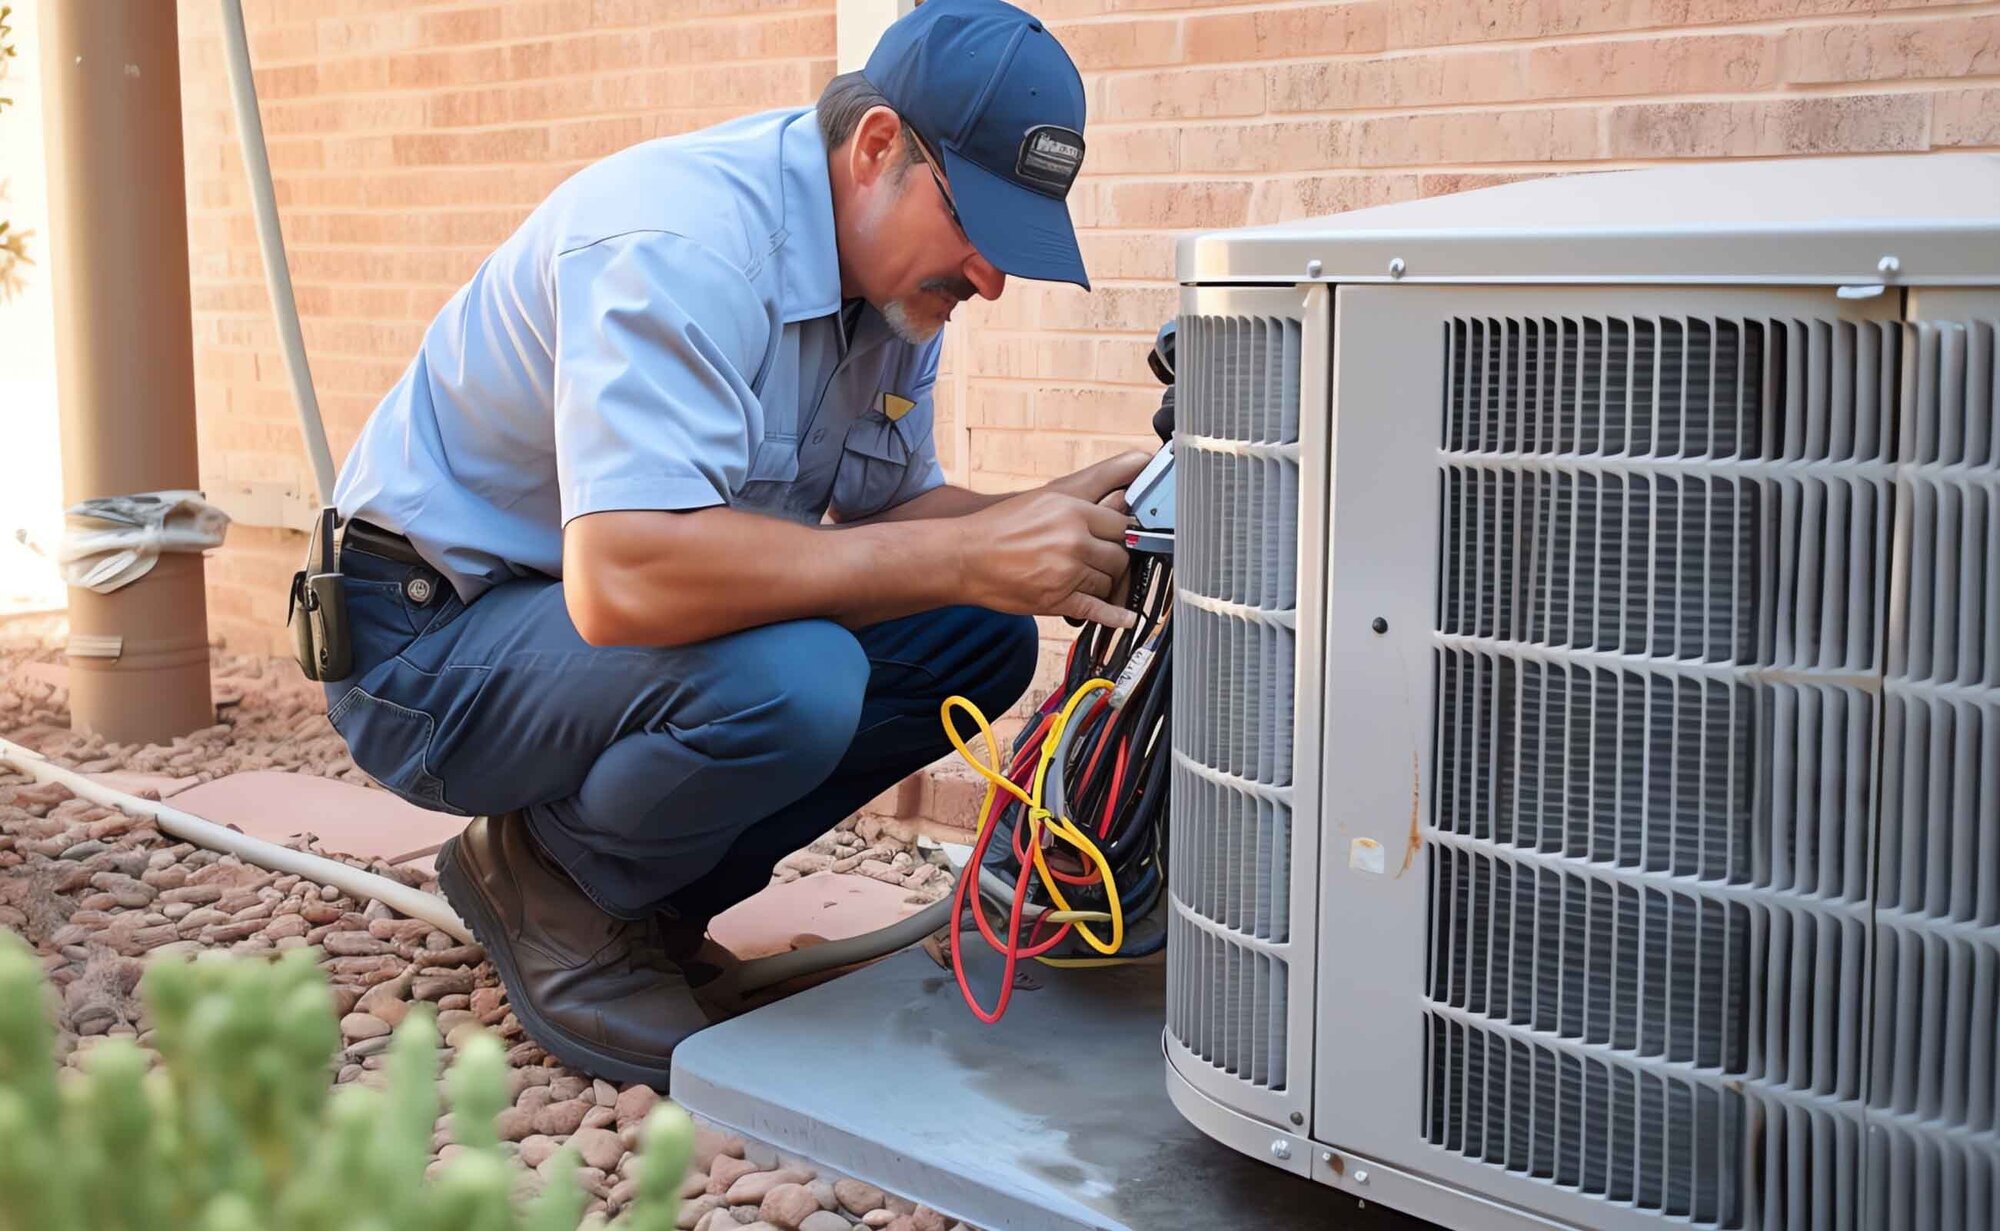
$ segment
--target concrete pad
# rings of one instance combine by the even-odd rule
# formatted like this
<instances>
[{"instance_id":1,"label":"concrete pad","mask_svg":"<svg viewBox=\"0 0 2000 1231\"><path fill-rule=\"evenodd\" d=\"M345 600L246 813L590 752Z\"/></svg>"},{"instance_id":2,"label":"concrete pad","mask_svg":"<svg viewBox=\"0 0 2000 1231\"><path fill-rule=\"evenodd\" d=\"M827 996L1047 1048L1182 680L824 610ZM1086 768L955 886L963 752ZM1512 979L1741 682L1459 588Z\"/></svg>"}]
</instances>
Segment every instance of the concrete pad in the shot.
<instances>
[{"instance_id":1,"label":"concrete pad","mask_svg":"<svg viewBox=\"0 0 2000 1231\"><path fill-rule=\"evenodd\" d=\"M318 776L266 770L233 774L176 793L173 806L212 821L233 826L253 836L280 843L302 834L315 834L329 851L394 863L425 856L464 827L466 819L414 807L387 792Z\"/></svg>"},{"instance_id":2,"label":"concrete pad","mask_svg":"<svg viewBox=\"0 0 2000 1231\"><path fill-rule=\"evenodd\" d=\"M788 883L772 885L713 919L708 930L713 939L734 954L745 959L790 951L794 937L809 936L831 941L868 933L922 910L922 904L907 902L914 891L860 875L821 872Z\"/></svg>"},{"instance_id":3,"label":"concrete pad","mask_svg":"<svg viewBox=\"0 0 2000 1231\"><path fill-rule=\"evenodd\" d=\"M964 1006L953 978L920 951L908 951L698 1033L675 1049L671 1096L699 1117L831 1170L867 1181L991 1231L1329 1231L1423 1231L1427 1224L1251 1159L1209 1139L1180 1116L1167 1095L1162 1050L1164 967L1160 962L1089 970L1035 966L1000 1024L984 1026ZM976 944L966 961L974 984L989 1004L1001 969L998 956Z\"/></svg>"}]
</instances>

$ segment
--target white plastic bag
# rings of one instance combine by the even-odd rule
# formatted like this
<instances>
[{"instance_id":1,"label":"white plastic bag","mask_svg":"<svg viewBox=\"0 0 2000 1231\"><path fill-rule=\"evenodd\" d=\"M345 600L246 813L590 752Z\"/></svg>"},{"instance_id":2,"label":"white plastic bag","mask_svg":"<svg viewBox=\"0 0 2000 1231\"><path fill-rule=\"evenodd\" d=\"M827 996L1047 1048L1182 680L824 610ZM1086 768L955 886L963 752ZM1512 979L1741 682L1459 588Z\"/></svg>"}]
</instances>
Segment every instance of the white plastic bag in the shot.
<instances>
[{"instance_id":1,"label":"white plastic bag","mask_svg":"<svg viewBox=\"0 0 2000 1231\"><path fill-rule=\"evenodd\" d=\"M162 551L201 552L221 545L230 519L223 511L207 502L199 491L158 491L84 501L66 510L67 524L57 560L66 583L108 594L139 579L150 571Z\"/></svg>"}]
</instances>

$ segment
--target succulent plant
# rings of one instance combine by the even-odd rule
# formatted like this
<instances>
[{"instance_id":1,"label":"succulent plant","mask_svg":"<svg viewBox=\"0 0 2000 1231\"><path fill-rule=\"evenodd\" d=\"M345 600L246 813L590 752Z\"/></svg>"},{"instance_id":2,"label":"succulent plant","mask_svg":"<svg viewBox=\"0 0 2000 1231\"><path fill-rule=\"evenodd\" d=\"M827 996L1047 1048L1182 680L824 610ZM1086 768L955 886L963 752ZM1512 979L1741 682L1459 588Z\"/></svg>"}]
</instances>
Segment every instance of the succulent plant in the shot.
<instances>
[{"instance_id":1,"label":"succulent plant","mask_svg":"<svg viewBox=\"0 0 2000 1231\"><path fill-rule=\"evenodd\" d=\"M154 962L140 985L152 1017L157 1057L128 1039L107 1039L84 1056L81 1073L58 1078L49 1019L53 1001L41 964L21 940L0 928L0 1231L528 1231L572 1231L587 1203L573 1176L577 1157L568 1147L549 1166L542 1192L523 1202L515 1198L523 1172L500 1145L493 1121L505 1104L506 1062L498 1039L478 1033L461 1045L447 1075L453 1140L463 1148L427 1179L433 1128L439 1113L437 1033L428 1010L413 1010L396 1030L384 1063L385 1089L353 1084L332 1091L332 1062L340 1043L330 989L310 950L293 950L274 961L217 955ZM661 1102L644 1124L636 1197L619 1222L631 1231L671 1231L693 1143L693 1123L682 1109Z\"/></svg>"}]
</instances>

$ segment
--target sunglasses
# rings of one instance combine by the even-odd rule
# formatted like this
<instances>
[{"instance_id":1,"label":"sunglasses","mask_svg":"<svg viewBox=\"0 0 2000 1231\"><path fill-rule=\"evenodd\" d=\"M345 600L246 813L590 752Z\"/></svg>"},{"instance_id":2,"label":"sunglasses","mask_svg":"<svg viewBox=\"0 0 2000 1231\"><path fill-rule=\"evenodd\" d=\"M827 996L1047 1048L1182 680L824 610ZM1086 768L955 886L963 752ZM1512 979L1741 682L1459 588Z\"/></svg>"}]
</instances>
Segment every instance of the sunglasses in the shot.
<instances>
[{"instance_id":1,"label":"sunglasses","mask_svg":"<svg viewBox=\"0 0 2000 1231\"><path fill-rule=\"evenodd\" d=\"M925 138L912 126L909 130L954 224L963 237L965 228L946 180L943 175L940 161L933 152Z\"/></svg>"}]
</instances>

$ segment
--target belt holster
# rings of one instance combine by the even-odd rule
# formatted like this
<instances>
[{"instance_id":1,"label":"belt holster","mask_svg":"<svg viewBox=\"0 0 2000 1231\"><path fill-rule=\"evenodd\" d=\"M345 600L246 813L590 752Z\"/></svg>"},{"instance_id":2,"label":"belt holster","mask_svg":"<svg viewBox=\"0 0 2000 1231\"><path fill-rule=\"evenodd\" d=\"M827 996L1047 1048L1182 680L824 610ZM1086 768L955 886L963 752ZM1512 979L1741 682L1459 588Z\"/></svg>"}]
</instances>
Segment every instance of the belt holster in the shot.
<instances>
[{"instance_id":1,"label":"belt holster","mask_svg":"<svg viewBox=\"0 0 2000 1231\"><path fill-rule=\"evenodd\" d=\"M328 506L320 511L309 542L305 567L293 576L288 603L287 624L293 638L297 661L309 680L334 683L347 677L352 671L352 646L346 611L343 576L339 573L336 510Z\"/></svg>"}]
</instances>

